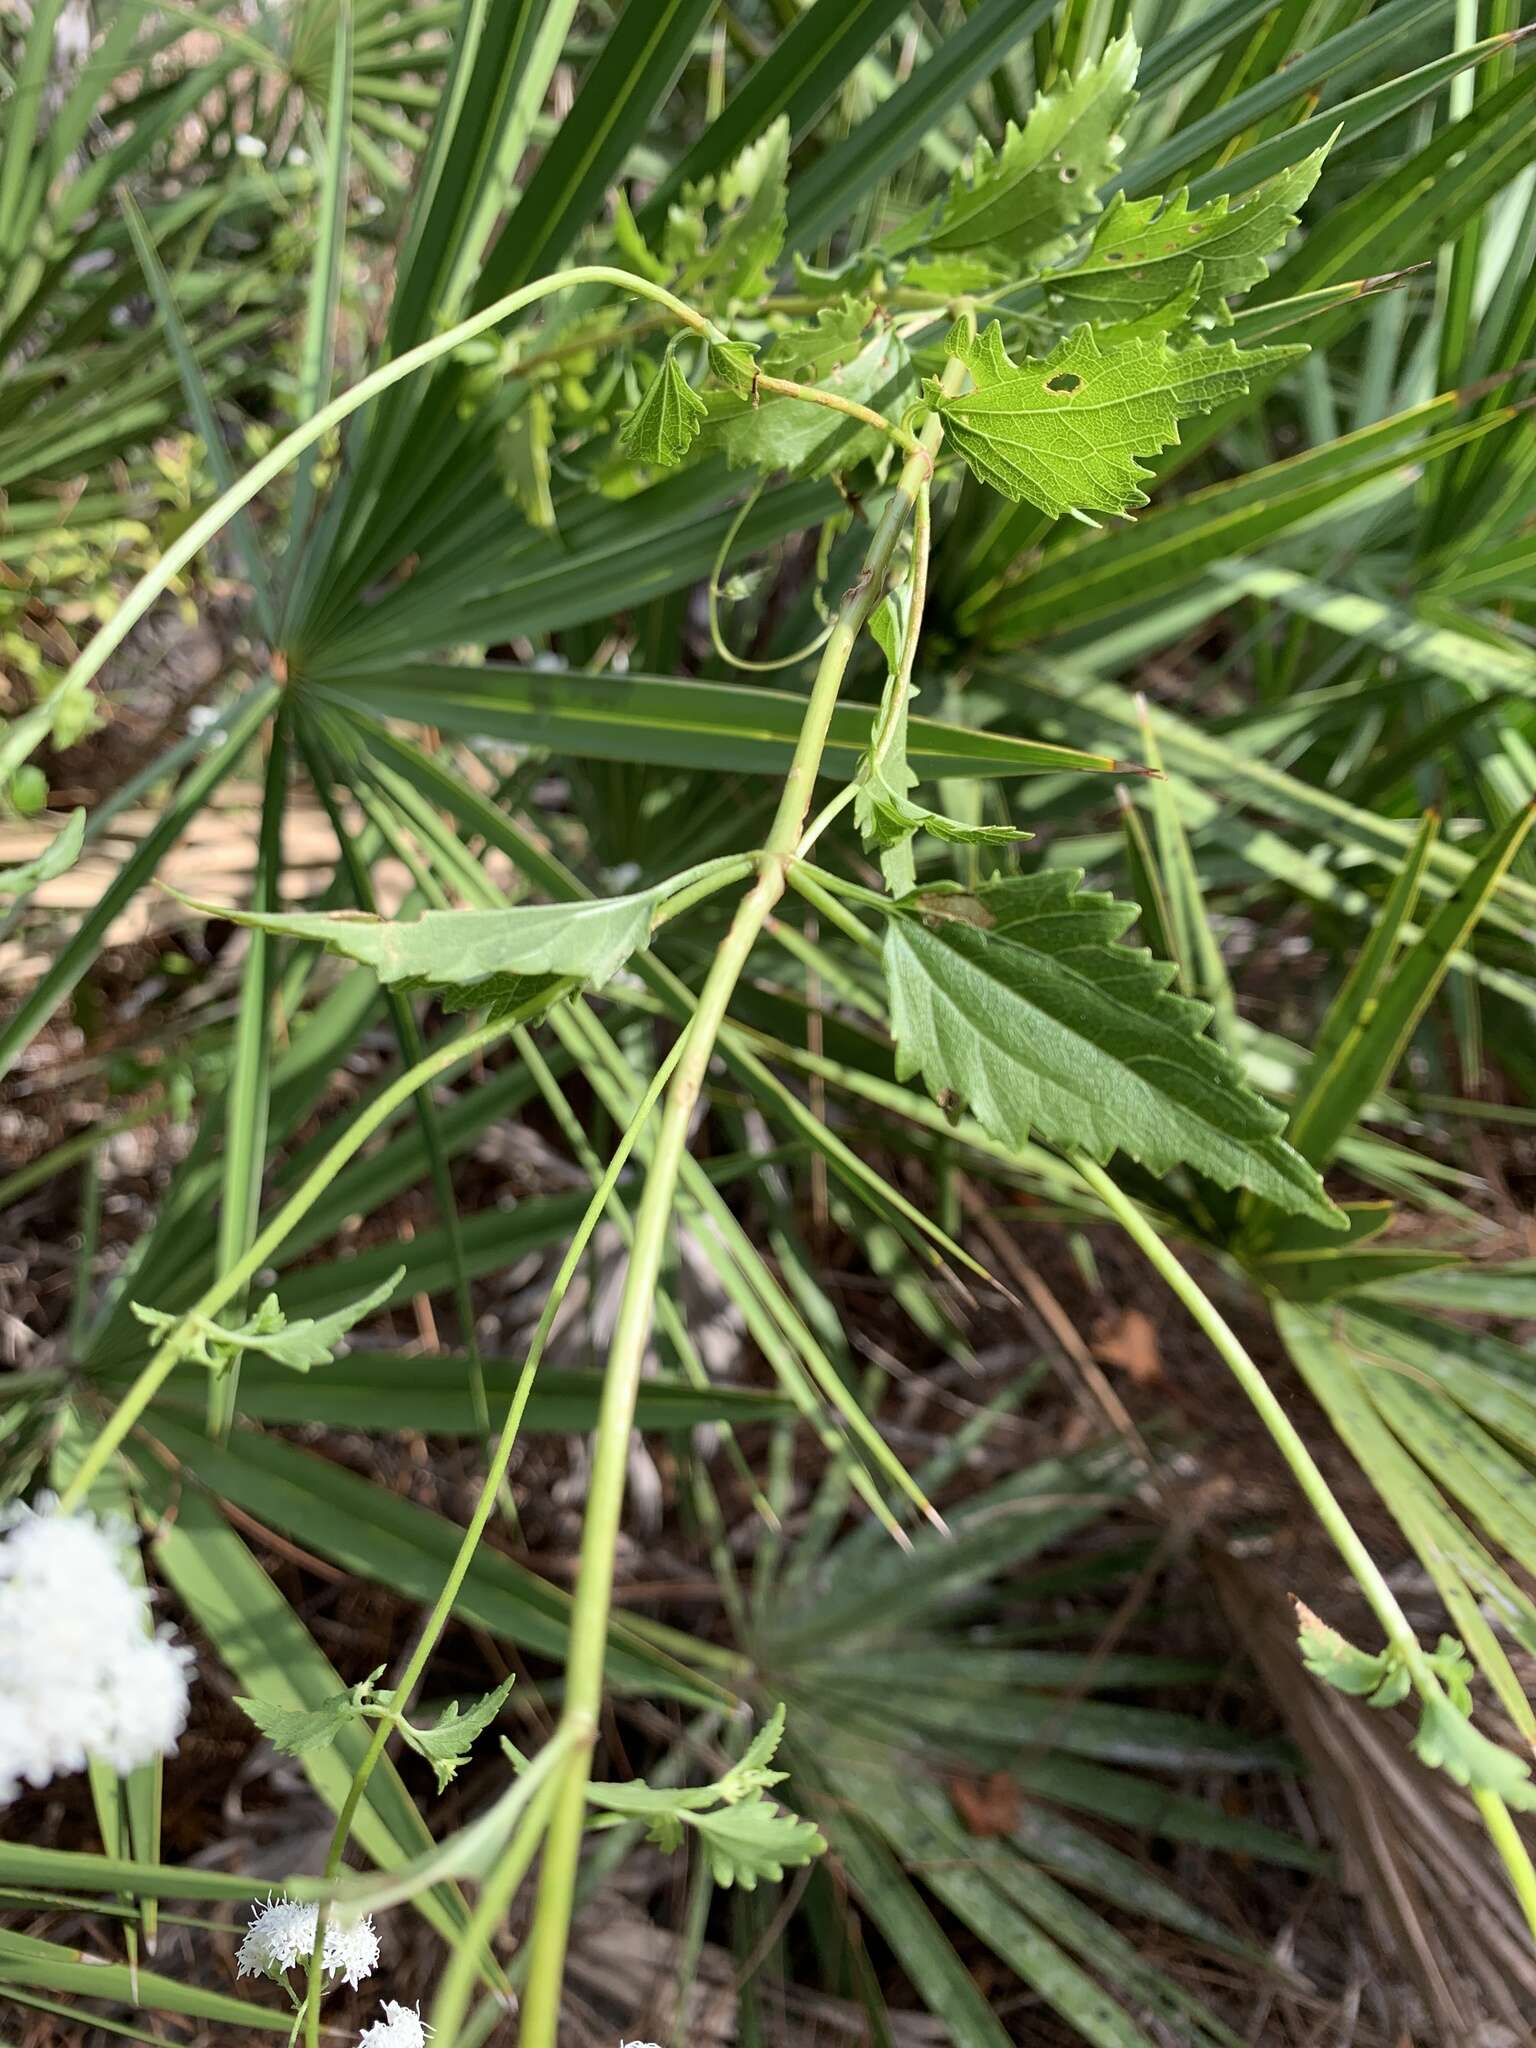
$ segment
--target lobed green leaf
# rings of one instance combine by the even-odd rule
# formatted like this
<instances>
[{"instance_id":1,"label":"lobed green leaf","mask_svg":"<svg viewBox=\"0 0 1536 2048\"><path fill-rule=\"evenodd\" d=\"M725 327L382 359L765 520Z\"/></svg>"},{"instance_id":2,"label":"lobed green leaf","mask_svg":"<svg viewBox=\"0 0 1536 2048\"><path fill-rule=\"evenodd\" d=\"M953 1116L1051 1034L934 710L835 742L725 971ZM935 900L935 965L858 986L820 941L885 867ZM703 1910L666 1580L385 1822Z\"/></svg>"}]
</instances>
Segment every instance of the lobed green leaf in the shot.
<instances>
[{"instance_id":1,"label":"lobed green leaf","mask_svg":"<svg viewBox=\"0 0 1536 2048\"><path fill-rule=\"evenodd\" d=\"M1133 201L1118 193L1098 224L1083 261L1046 279L1047 300L1073 318L1100 321L1136 320L1188 292L1195 270L1200 272L1197 289L1186 301L1190 308L1228 319L1227 300L1268 276L1268 258L1298 223L1298 211L1317 182L1327 145L1250 190L1235 204L1225 195L1192 209L1187 188L1164 200L1157 196Z\"/></svg>"},{"instance_id":2,"label":"lobed green leaf","mask_svg":"<svg viewBox=\"0 0 1536 2048\"><path fill-rule=\"evenodd\" d=\"M1098 191L1114 174L1121 150L1120 127L1131 105L1140 50L1129 31L1108 46L1101 57L1038 98L1022 130L1009 123L1002 149L994 156L984 140L977 143L969 181L957 171L942 214L926 240L937 251L997 248L1017 263L1027 262L1074 224L1099 209Z\"/></svg>"},{"instance_id":3,"label":"lobed green leaf","mask_svg":"<svg viewBox=\"0 0 1536 2048\"><path fill-rule=\"evenodd\" d=\"M1172 348L1159 336L1102 342L1090 325L1077 328L1043 358L1011 362L995 321L973 341L958 324L946 346L970 368L976 389L954 398L944 397L932 381L927 388L947 432L979 479L1015 502L1027 500L1053 519L1074 511L1124 513L1148 501L1138 485L1151 474L1136 461L1178 442L1178 420L1246 391L1253 372L1306 352L1289 346L1243 350L1229 342Z\"/></svg>"}]
</instances>

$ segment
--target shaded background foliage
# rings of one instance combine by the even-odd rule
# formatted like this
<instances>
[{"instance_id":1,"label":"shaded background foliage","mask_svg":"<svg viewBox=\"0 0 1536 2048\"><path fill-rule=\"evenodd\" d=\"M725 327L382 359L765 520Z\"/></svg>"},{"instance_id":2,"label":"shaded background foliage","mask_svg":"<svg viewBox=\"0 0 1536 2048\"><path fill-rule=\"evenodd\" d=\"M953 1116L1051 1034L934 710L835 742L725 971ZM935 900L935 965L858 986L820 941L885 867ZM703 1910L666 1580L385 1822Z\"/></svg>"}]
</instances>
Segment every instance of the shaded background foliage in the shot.
<instances>
[{"instance_id":1,"label":"shaded background foliage","mask_svg":"<svg viewBox=\"0 0 1536 2048\"><path fill-rule=\"evenodd\" d=\"M619 893L761 838L811 669L803 650L862 556L871 463L848 445L760 488L711 445L665 477L631 463L614 434L659 361L650 315L594 287L394 388L229 526L90 683L67 678L93 628L235 474L367 369L570 260L689 267L690 217L709 206L712 302L781 301L758 338L853 296L924 362L958 289L996 297L1017 354L1046 316L1027 278L915 274L895 255L962 163L1133 29L1144 55L1096 187L1208 206L1329 153L1216 339L1310 346L1157 457L1148 509L1090 532L943 470L909 757L953 817L1036 833L1023 851L918 842L924 880L1075 867L1122 898L1352 1215L1348 1242L1263 1220L1192 1174L1114 1169L1197 1266L1306 1431L1427 1641L1449 1624L1477 1659L1489 1732L1531 1740L1532 1564L1531 926L1536 870L1518 827L1532 787L1532 72L1508 4L938 5L480 4L87 9L42 0L7 28L0 108L0 617L7 864L84 806L86 854L5 919L6 1493L60 1473L146 1356L131 1300L185 1309L366 1101L456 1022L302 946L195 919L150 886L156 874L242 907L428 906ZM571 2035L723 2039L1227 2041L1524 2038L1530 1952L1464 1796L1413 1760L1405 1726L1316 1685L1295 1658L1286 1591L1364 1641L1371 1630L1219 1366L1056 1152L1000 1139L895 1074L883 983L837 929L792 906L738 995L688 1171L636 1446L606 1735L613 1778L730 1754L737 1704L789 1704L788 1790L832 1846L780 1892L718 1892L706 1867L605 1837L572 1967ZM287 2023L234 1990L229 1939L196 1926L318 1857L362 1741L276 1758L229 1704L234 1693L309 1707L405 1650L451 1556L549 1274L719 935L713 905L597 1001L578 1000L395 1117L283 1247L277 1273L289 1314L327 1314L405 1270L365 1341L311 1378L247 1360L235 1385L178 1370L146 1417L123 1478L168 1608L204 1652L193 1730L164 1775L41 1796L10 1814L0 1981L39 2039ZM632 1177L594 1245L530 1410L507 1518L474 1563L428 1687L443 1700L518 1675L503 1725L529 1747L557 1708L571 1557ZM409 1753L371 1784L355 1844L388 1866L482 1805L495 1771L476 1765L437 1811ZM392 1927L401 1985L424 1989L465 1905L444 1886ZM1021 738L1162 767L1164 779L1021 775ZM885 673L867 645L832 736L835 772L854 771ZM951 1531L895 1548L859 1497L904 1518L896 1460L943 1506ZM100 1848L119 1863L191 1865L206 1888L172 1898L69 1860ZM987 1278L934 1254L923 1218L965 1245ZM868 877L852 830L822 857Z\"/></svg>"}]
</instances>

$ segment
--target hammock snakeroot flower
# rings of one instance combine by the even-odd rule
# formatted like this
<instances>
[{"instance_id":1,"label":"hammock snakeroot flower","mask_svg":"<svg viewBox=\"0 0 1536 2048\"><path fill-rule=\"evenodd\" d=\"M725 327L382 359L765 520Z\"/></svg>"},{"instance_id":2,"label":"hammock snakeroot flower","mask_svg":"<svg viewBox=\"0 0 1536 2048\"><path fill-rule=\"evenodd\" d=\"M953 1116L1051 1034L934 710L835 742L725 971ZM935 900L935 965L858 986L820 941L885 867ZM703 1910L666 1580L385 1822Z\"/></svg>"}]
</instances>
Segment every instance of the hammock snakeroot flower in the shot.
<instances>
[{"instance_id":1,"label":"hammock snakeroot flower","mask_svg":"<svg viewBox=\"0 0 1536 2048\"><path fill-rule=\"evenodd\" d=\"M306 1965L313 1949L318 1913L316 1905L270 1898L264 1906L257 1907L237 1955L237 1974L252 1973L280 1979L289 1969ZM327 1921L322 1956L323 1973L328 1977L339 1977L354 1989L376 1968L381 1946L370 1915L350 1924Z\"/></svg>"},{"instance_id":2,"label":"hammock snakeroot flower","mask_svg":"<svg viewBox=\"0 0 1536 2048\"><path fill-rule=\"evenodd\" d=\"M23 1785L43 1786L54 1778L82 1770L93 1757L121 1775L173 1751L187 1720L190 1649L152 1627L149 1592L125 1573L122 1557L134 1540L130 1525L82 1513L60 1514L46 1498L35 1508L17 1504L0 1515L0 1807L15 1799Z\"/></svg>"}]
</instances>

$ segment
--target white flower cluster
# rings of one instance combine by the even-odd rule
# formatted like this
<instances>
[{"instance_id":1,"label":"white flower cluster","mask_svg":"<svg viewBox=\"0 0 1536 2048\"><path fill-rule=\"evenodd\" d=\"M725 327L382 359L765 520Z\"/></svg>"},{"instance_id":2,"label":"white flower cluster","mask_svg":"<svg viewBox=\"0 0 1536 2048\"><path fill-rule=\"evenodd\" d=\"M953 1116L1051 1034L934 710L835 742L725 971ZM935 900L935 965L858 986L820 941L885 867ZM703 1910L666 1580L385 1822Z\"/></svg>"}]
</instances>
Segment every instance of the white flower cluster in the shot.
<instances>
[{"instance_id":1,"label":"white flower cluster","mask_svg":"<svg viewBox=\"0 0 1536 2048\"><path fill-rule=\"evenodd\" d=\"M173 1750L187 1719L190 1649L151 1629L149 1594L125 1574L122 1557L133 1536L125 1523L100 1523L89 1513L62 1514L49 1499L34 1509L16 1505L0 1515L0 1807L16 1797L24 1783L40 1787L97 1759L123 1774Z\"/></svg>"},{"instance_id":2,"label":"white flower cluster","mask_svg":"<svg viewBox=\"0 0 1536 2048\"><path fill-rule=\"evenodd\" d=\"M393 2001L382 2001L385 2017L364 2029L359 2038L358 2048L424 2048L430 2029L426 2028L420 2018L419 2008L408 2008Z\"/></svg>"},{"instance_id":3,"label":"white flower cluster","mask_svg":"<svg viewBox=\"0 0 1536 2048\"><path fill-rule=\"evenodd\" d=\"M251 1926L243 1939L237 1957L237 1974L255 1973L277 1978L293 1967L306 1965L314 1947L318 1910L314 1904L269 1899L265 1905L255 1909ZM370 1915L349 1924L327 1919L322 1956L323 1974L339 1977L354 1989L376 1968L381 1946Z\"/></svg>"}]
</instances>

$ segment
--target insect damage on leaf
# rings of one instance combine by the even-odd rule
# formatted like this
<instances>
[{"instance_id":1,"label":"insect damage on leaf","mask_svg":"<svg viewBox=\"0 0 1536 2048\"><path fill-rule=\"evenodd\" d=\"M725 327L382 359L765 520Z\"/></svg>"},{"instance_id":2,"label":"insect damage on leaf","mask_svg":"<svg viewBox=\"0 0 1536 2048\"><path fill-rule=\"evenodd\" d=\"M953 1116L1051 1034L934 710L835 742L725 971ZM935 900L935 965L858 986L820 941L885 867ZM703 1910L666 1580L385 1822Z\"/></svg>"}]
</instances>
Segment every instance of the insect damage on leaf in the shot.
<instances>
[{"instance_id":1,"label":"insect damage on leaf","mask_svg":"<svg viewBox=\"0 0 1536 2048\"><path fill-rule=\"evenodd\" d=\"M1176 350L1157 334L1124 342L1101 339L1089 325L1075 329L1044 358L1011 362L996 321L975 338L958 322L945 346L967 364L976 389L951 398L930 378L925 392L945 423L946 432L978 478L1016 502L1027 500L1054 519L1077 512L1125 513L1147 501L1139 485L1152 474L1137 461L1178 442L1178 420L1246 391L1253 372L1306 352L1288 346L1242 350L1234 344L1193 342Z\"/></svg>"},{"instance_id":2,"label":"insect damage on leaf","mask_svg":"<svg viewBox=\"0 0 1536 2048\"><path fill-rule=\"evenodd\" d=\"M692 389L677 362L674 351L668 350L658 371L636 409L627 417L620 430L620 443L626 453L638 462L663 467L675 467L684 459L696 439L708 411L705 402Z\"/></svg>"},{"instance_id":3,"label":"insect damage on leaf","mask_svg":"<svg viewBox=\"0 0 1536 2048\"><path fill-rule=\"evenodd\" d=\"M1010 123L1001 149L994 157L985 143L978 143L969 181L956 172L947 203L926 241L937 252L991 247L1005 252L1017 265L1036 258L1063 232L1099 209L1098 190L1114 175L1121 149L1120 127L1131 105L1140 50L1129 31L1107 47L1101 59L1060 82L1038 98L1022 131Z\"/></svg>"},{"instance_id":4,"label":"insect damage on leaf","mask_svg":"<svg viewBox=\"0 0 1536 2048\"><path fill-rule=\"evenodd\" d=\"M1187 295L1187 310L1229 319L1227 299L1261 281L1268 274L1268 258L1298 223L1299 210L1315 185L1327 152L1326 145L1242 195L1235 203L1226 194L1192 210L1187 190L1130 202L1118 194L1106 211L1081 262L1045 279L1047 298L1075 318L1102 322L1136 320ZM1193 293L1189 288L1196 268L1200 274Z\"/></svg>"}]
</instances>

